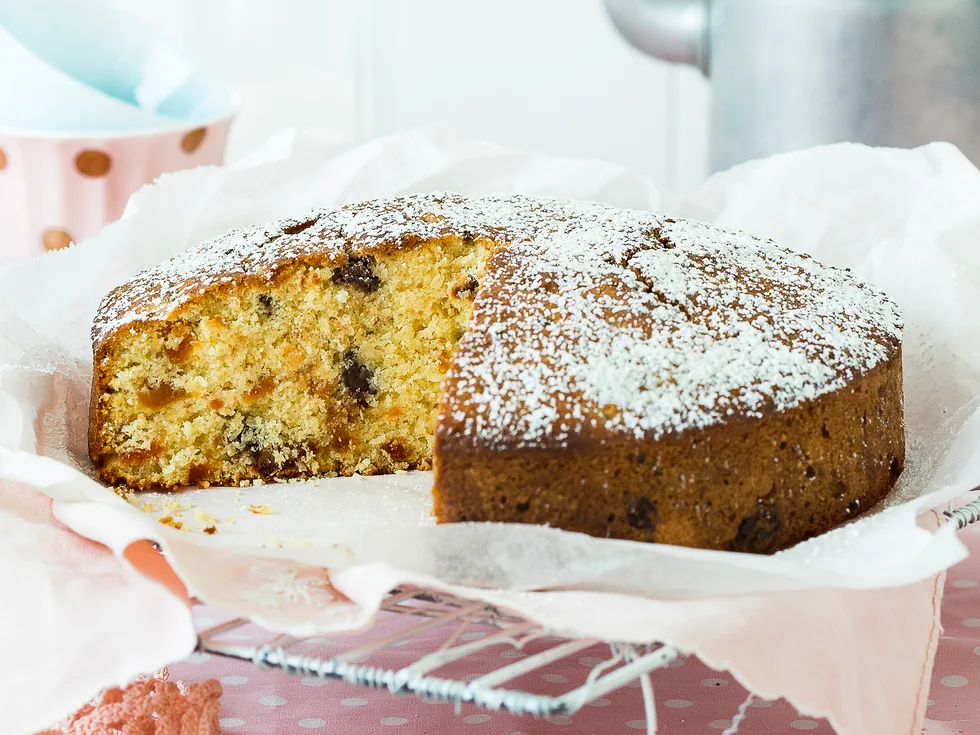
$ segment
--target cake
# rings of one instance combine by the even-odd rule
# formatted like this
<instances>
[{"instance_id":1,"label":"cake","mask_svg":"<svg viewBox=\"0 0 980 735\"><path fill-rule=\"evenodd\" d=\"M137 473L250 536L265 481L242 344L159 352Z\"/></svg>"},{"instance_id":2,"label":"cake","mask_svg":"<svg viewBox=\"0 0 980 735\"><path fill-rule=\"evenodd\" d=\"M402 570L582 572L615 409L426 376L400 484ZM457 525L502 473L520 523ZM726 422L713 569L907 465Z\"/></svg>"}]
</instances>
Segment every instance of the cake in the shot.
<instances>
[{"instance_id":1,"label":"cake","mask_svg":"<svg viewBox=\"0 0 980 735\"><path fill-rule=\"evenodd\" d=\"M514 196L471 197L439 193L365 202L231 233L196 246L113 290L102 302L93 326L94 365L89 452L103 482L139 490L434 468L434 512L441 522L492 521L545 524L596 536L763 553L785 548L853 517L883 499L903 469L904 449L900 314L887 296L845 272L768 241L699 223L588 203Z\"/></svg>"}]
</instances>

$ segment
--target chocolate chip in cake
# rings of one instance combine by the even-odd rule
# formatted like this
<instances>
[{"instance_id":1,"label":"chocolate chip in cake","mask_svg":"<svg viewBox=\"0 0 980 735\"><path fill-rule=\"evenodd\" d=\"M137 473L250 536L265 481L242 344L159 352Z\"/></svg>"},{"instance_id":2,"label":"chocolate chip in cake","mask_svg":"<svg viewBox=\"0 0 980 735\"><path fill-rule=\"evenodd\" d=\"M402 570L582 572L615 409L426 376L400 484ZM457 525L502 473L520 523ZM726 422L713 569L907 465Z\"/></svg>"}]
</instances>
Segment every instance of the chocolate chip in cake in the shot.
<instances>
[{"instance_id":1,"label":"chocolate chip in cake","mask_svg":"<svg viewBox=\"0 0 980 735\"><path fill-rule=\"evenodd\" d=\"M777 509L770 505L761 505L756 513L742 520L735 537L729 544L728 548L732 551L756 553L767 553L775 550L774 540L781 530L782 526Z\"/></svg>"},{"instance_id":2,"label":"chocolate chip in cake","mask_svg":"<svg viewBox=\"0 0 980 735\"><path fill-rule=\"evenodd\" d=\"M473 297L479 285L477 278L471 274L467 274L466 277L454 284L451 290L452 298L469 299Z\"/></svg>"},{"instance_id":3,"label":"chocolate chip in cake","mask_svg":"<svg viewBox=\"0 0 980 735\"><path fill-rule=\"evenodd\" d=\"M275 299L271 296L267 294L260 294L258 297L258 302L257 309L261 318L268 318L274 313L276 305Z\"/></svg>"},{"instance_id":4,"label":"chocolate chip in cake","mask_svg":"<svg viewBox=\"0 0 980 735\"><path fill-rule=\"evenodd\" d=\"M628 525L635 529L647 531L654 531L658 521L658 511L656 503L645 497L628 494L625 495L626 509L625 520Z\"/></svg>"},{"instance_id":5,"label":"chocolate chip in cake","mask_svg":"<svg viewBox=\"0 0 980 735\"><path fill-rule=\"evenodd\" d=\"M265 447L266 442L264 432L258 419L252 416L235 413L226 424L223 436L226 444L238 451L243 451L251 453L257 453Z\"/></svg>"},{"instance_id":6,"label":"chocolate chip in cake","mask_svg":"<svg viewBox=\"0 0 980 735\"><path fill-rule=\"evenodd\" d=\"M344 386L354 397L359 405L366 408L369 404L368 397L377 394L377 388L374 382L374 372L361 362L355 352L349 351L343 355L342 366L342 381Z\"/></svg>"},{"instance_id":7,"label":"chocolate chip in cake","mask_svg":"<svg viewBox=\"0 0 980 735\"><path fill-rule=\"evenodd\" d=\"M347 263L336 268L332 273L331 280L335 285L349 285L366 293L372 293L378 290L381 282L379 277L373 272L374 258L369 256L351 256Z\"/></svg>"}]
</instances>

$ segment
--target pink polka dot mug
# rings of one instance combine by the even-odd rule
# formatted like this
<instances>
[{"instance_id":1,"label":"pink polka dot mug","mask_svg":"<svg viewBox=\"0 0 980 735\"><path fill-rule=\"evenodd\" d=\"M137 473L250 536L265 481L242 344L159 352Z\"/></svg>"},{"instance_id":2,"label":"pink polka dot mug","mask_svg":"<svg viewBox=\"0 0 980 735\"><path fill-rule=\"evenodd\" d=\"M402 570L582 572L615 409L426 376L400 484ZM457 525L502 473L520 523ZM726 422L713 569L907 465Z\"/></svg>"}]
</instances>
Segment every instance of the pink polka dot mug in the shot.
<instances>
[{"instance_id":1,"label":"pink polka dot mug","mask_svg":"<svg viewBox=\"0 0 980 735\"><path fill-rule=\"evenodd\" d=\"M106 224L121 216L130 195L164 173L196 166L222 163L231 119L230 114L219 119L192 123L170 129L99 135L67 135L0 130L0 261L30 256L62 248L96 233Z\"/></svg>"},{"instance_id":2,"label":"pink polka dot mug","mask_svg":"<svg viewBox=\"0 0 980 735\"><path fill-rule=\"evenodd\" d=\"M150 27L105 4L88 0L33 0L29 3L0 3L0 261L56 250L92 235L121 215L131 194L164 173L195 166L221 163L235 104L231 93Z\"/></svg>"}]
</instances>

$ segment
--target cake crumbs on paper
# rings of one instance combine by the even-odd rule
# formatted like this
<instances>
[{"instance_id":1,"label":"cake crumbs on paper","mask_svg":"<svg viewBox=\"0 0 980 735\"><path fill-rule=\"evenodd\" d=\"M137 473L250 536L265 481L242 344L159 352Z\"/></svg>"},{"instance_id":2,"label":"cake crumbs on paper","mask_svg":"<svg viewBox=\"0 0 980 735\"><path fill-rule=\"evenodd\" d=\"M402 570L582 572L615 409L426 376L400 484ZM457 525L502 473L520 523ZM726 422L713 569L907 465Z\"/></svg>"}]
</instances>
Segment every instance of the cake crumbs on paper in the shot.
<instances>
[{"instance_id":1,"label":"cake crumbs on paper","mask_svg":"<svg viewBox=\"0 0 980 735\"><path fill-rule=\"evenodd\" d=\"M249 511L254 514L261 515L273 514L274 512L269 506L265 505L261 505L249 504Z\"/></svg>"},{"instance_id":2,"label":"cake crumbs on paper","mask_svg":"<svg viewBox=\"0 0 980 735\"><path fill-rule=\"evenodd\" d=\"M178 501L174 500L164 504L164 510L174 515L178 515L194 507L192 504L182 503Z\"/></svg>"},{"instance_id":3,"label":"cake crumbs on paper","mask_svg":"<svg viewBox=\"0 0 980 735\"><path fill-rule=\"evenodd\" d=\"M203 532L208 535L214 535L217 531L217 530L216 526L212 525L210 526L204 527Z\"/></svg>"},{"instance_id":4,"label":"cake crumbs on paper","mask_svg":"<svg viewBox=\"0 0 980 735\"><path fill-rule=\"evenodd\" d=\"M181 530L183 527L183 523L175 520L172 516L166 516L157 520L162 524L168 526L177 530Z\"/></svg>"},{"instance_id":5,"label":"cake crumbs on paper","mask_svg":"<svg viewBox=\"0 0 980 735\"><path fill-rule=\"evenodd\" d=\"M409 471L402 469L395 469L392 474L399 475L407 475Z\"/></svg>"},{"instance_id":6,"label":"cake crumbs on paper","mask_svg":"<svg viewBox=\"0 0 980 735\"><path fill-rule=\"evenodd\" d=\"M195 521L203 524L214 524L217 520L215 517L209 514L199 507L195 507L194 518Z\"/></svg>"}]
</instances>

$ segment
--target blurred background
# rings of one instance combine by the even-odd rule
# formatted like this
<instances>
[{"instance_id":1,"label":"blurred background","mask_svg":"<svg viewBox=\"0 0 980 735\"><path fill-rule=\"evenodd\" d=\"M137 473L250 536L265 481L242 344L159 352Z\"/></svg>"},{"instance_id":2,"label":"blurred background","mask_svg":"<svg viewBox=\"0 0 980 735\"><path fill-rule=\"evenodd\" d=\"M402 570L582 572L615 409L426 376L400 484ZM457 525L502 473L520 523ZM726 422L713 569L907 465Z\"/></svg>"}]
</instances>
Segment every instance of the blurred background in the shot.
<instances>
[{"instance_id":1,"label":"blurred background","mask_svg":"<svg viewBox=\"0 0 980 735\"><path fill-rule=\"evenodd\" d=\"M634 49L617 33L601 0L495 0L491 3L454 0L284 0L269 2L239 0L111 0L118 7L150 24L182 45L240 94L242 106L230 133L227 159L232 162L280 129L292 125L330 128L353 141L434 122L508 146L568 156L595 157L624 164L649 175L661 186L680 191L695 187L707 174L708 83L695 68L664 63Z\"/></svg>"},{"instance_id":2,"label":"blurred background","mask_svg":"<svg viewBox=\"0 0 980 735\"><path fill-rule=\"evenodd\" d=\"M773 154L842 141L910 148L938 140L952 142L977 164L980 154L980 0L391 0L0 0L0 219L0 261L64 247L91 235L121 214L130 194L166 172L223 162L234 163L285 127L317 128L338 142L354 142L430 124L520 150L617 162L648 176L663 190L683 195L697 187L709 173Z\"/></svg>"}]
</instances>

